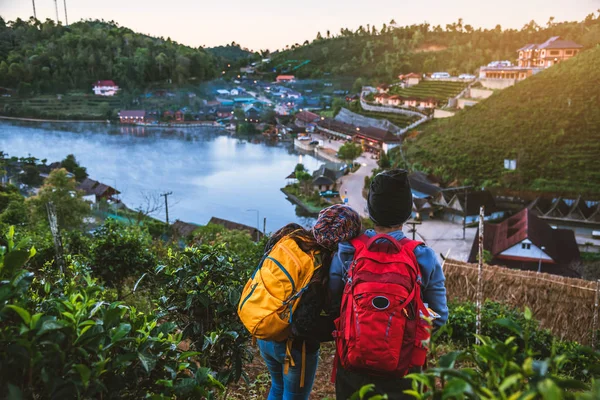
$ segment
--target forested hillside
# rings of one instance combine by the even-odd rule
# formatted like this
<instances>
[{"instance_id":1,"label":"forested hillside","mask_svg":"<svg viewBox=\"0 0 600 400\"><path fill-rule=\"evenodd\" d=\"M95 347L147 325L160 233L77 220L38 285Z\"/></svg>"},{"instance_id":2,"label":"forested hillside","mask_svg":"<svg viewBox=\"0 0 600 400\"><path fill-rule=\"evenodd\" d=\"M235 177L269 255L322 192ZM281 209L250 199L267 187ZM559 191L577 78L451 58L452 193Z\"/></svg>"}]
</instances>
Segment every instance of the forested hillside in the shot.
<instances>
[{"instance_id":1,"label":"forested hillside","mask_svg":"<svg viewBox=\"0 0 600 400\"><path fill-rule=\"evenodd\" d=\"M600 45L572 59L559 64L489 98L449 119L437 120L424 128L414 141L407 141L405 154L410 162L449 181L457 178L465 183L473 183L519 189L529 189L551 192L568 192L576 194L600 194L600 167L598 163L600 152L600 75L597 70L600 60ZM513 171L504 170L504 159L517 159L517 169Z\"/></svg>"},{"instance_id":2,"label":"forested hillside","mask_svg":"<svg viewBox=\"0 0 600 400\"><path fill-rule=\"evenodd\" d=\"M93 83L99 80L113 79L120 87L127 89L141 89L153 83L170 81L179 84L210 79L216 76L216 62L213 56L201 48L193 48L181 45L168 39L151 37L134 32L113 22L95 21L81 21L68 26L57 25L51 20L41 22L36 20L7 22L0 17L0 86L18 89L21 94L62 92L75 89L90 90Z\"/></svg>"},{"instance_id":3,"label":"forested hillside","mask_svg":"<svg viewBox=\"0 0 600 400\"><path fill-rule=\"evenodd\" d=\"M277 72L285 72L310 59L310 62L293 71L299 77L319 77L326 73L368 77L391 80L401 73L420 72L448 71L454 74L461 73L473 73L475 69L494 60L515 60L517 49L528 43L541 43L553 36L562 36L586 46L592 46L600 41L600 19L594 14L590 14L583 22L565 22L557 23L552 19L542 27L533 21L519 30L511 29L505 30L499 25L494 29L480 29L460 21L444 26L432 26L427 23L402 27L391 27L385 24L381 27L367 25L361 26L356 30L342 29L339 33L329 32L320 33L314 41L294 44L287 50L274 55L271 66L277 66Z\"/></svg>"}]
</instances>

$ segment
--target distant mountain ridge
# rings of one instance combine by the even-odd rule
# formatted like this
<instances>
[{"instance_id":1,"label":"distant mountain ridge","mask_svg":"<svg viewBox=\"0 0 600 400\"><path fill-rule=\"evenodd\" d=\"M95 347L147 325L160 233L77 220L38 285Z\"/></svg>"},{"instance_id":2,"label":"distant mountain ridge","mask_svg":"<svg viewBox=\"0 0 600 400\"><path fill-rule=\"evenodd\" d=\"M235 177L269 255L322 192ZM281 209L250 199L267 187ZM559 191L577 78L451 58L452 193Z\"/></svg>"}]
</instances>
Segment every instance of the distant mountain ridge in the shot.
<instances>
[{"instance_id":1,"label":"distant mountain ridge","mask_svg":"<svg viewBox=\"0 0 600 400\"><path fill-rule=\"evenodd\" d=\"M477 68L495 60L515 60L517 49L529 43L542 43L552 36L560 36L588 47L600 42L600 19L593 13L580 22L555 22L551 20L543 27L532 21L519 30L512 29L504 30L498 25L495 29L479 29L467 24L461 19L444 27L424 23L401 27L394 24L377 27L368 25L360 27L354 31L344 28L339 32L318 33L316 40L294 44L273 56L268 73L274 66L277 73L287 73L303 62L311 61L293 72L301 78L344 75L371 79L375 84L396 79L398 75L411 72L424 73L447 71L453 74L474 73Z\"/></svg>"}]
</instances>

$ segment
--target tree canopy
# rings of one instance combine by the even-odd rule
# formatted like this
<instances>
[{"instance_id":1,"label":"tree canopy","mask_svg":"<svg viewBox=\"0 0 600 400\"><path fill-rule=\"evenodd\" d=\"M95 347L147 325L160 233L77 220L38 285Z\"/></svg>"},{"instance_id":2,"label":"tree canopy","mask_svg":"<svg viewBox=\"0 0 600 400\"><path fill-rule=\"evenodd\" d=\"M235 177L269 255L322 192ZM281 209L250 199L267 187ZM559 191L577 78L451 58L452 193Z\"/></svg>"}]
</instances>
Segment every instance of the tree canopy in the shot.
<instances>
[{"instance_id":1,"label":"tree canopy","mask_svg":"<svg viewBox=\"0 0 600 400\"><path fill-rule=\"evenodd\" d=\"M114 80L119 87L130 90L142 88L156 82L181 84L215 78L216 74L216 62L213 56L202 48L193 48L176 43L169 38L157 38L137 33L114 22L91 20L78 22L65 27L49 19L43 22L32 18L27 21L19 19L8 23L0 17L0 85L20 89L23 94L46 92L51 93L77 89L89 91L97 80Z\"/></svg>"},{"instance_id":2,"label":"tree canopy","mask_svg":"<svg viewBox=\"0 0 600 400\"><path fill-rule=\"evenodd\" d=\"M499 25L492 29L475 28L461 19L445 26L424 23L401 27L384 25L380 28L360 26L357 30L342 28L339 33L324 38L320 35L313 41L272 55L272 65L278 66L276 73L293 72L299 78L315 78L328 75L339 76L351 76L390 81L401 73L447 71L453 74L472 73L481 66L495 60L515 60L517 49L529 43L541 43L553 36L560 36L567 40L573 40L588 48L600 42L600 19L593 12L580 22L557 22L553 20L542 26L533 20L519 29L504 29ZM265 72L272 72L270 65Z\"/></svg>"}]
</instances>

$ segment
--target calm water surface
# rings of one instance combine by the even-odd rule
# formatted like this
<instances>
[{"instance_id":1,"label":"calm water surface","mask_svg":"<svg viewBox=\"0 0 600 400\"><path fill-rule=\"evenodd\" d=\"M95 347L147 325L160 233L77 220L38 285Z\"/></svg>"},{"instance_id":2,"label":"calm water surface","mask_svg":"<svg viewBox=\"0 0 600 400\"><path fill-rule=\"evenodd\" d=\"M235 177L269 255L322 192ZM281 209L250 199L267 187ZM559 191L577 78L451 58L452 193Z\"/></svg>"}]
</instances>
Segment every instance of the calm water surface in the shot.
<instances>
[{"instance_id":1,"label":"calm water surface","mask_svg":"<svg viewBox=\"0 0 600 400\"><path fill-rule=\"evenodd\" d=\"M102 124L66 124L12 123L0 122L0 149L12 156L32 156L52 162L62 160L67 154L74 154L79 162L86 167L90 177L115 187L122 192L121 200L131 208L140 207L146 196L171 190L169 213L170 221L177 219L204 225L213 215L256 227L256 213L247 209L258 209L260 213L260 227L262 231L263 217L267 217L267 231L273 231L291 221L310 226L314 219L302 215L280 190L286 183L285 177L293 170L300 159L292 144L253 143L229 136L222 131L211 128L173 129L109 126ZM311 156L303 156L302 161L312 171L322 163ZM164 211L158 217L164 220Z\"/></svg>"}]
</instances>

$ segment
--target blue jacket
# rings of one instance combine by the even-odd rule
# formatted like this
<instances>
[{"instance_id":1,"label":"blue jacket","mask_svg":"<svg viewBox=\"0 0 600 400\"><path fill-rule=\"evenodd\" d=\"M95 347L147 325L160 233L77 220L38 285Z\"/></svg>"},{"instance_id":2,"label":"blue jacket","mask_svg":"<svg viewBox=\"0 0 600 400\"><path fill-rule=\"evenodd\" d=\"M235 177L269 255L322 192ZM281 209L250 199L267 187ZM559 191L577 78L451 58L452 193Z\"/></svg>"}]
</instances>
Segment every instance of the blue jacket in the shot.
<instances>
[{"instance_id":1,"label":"blue jacket","mask_svg":"<svg viewBox=\"0 0 600 400\"><path fill-rule=\"evenodd\" d=\"M435 253L431 248L424 246L418 246L414 252L421 271L422 279L422 296L424 303L428 303L428 307L440 315L440 318L434 320L434 325L438 328L445 324L448 317L448 313L445 282L445 278L440 264ZM329 288L331 295L331 310L337 310L335 315L339 314L340 305L349 266L353 260L355 250L353 246L347 242L343 242L339 244L338 252L335 254L331 264L329 275ZM406 235L400 230L388 234L398 240L403 239ZM377 234L374 230L368 230L364 233L371 238Z\"/></svg>"}]
</instances>

